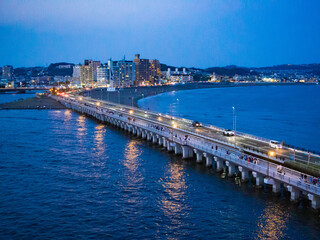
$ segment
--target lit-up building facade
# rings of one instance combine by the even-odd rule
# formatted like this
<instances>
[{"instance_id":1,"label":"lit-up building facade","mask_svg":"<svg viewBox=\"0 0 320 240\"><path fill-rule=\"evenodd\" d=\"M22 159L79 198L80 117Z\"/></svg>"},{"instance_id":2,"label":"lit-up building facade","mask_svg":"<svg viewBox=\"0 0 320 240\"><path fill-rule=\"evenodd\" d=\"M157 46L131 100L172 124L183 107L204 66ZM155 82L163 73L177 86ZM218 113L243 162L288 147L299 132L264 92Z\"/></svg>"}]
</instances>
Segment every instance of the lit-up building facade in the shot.
<instances>
[{"instance_id":1,"label":"lit-up building facade","mask_svg":"<svg viewBox=\"0 0 320 240\"><path fill-rule=\"evenodd\" d=\"M129 87L133 85L135 81L136 73L135 75L136 71L135 65L132 61L128 61L124 60L116 61L108 60L108 65L106 69L108 76L109 74L108 81L110 82L110 86L113 87L119 87L121 88L125 87Z\"/></svg>"},{"instance_id":2,"label":"lit-up building facade","mask_svg":"<svg viewBox=\"0 0 320 240\"><path fill-rule=\"evenodd\" d=\"M135 81L135 85L141 86L146 85L154 85L160 78L161 77L160 62L157 60L142 59L140 58L140 54L136 54L134 59L133 61L135 64L136 74Z\"/></svg>"}]
</instances>

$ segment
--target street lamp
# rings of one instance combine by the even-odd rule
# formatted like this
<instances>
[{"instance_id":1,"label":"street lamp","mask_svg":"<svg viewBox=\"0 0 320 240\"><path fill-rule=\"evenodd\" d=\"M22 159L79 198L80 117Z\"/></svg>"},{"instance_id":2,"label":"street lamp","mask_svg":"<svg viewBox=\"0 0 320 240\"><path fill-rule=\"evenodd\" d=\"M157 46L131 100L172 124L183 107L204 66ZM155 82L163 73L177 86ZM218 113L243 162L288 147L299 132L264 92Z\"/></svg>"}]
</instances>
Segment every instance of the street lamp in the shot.
<instances>
[{"instance_id":1,"label":"street lamp","mask_svg":"<svg viewBox=\"0 0 320 240\"><path fill-rule=\"evenodd\" d=\"M233 111L233 128L234 134L235 146L236 144L236 118L235 111L235 107L234 106L232 107Z\"/></svg>"},{"instance_id":2,"label":"street lamp","mask_svg":"<svg viewBox=\"0 0 320 240\"><path fill-rule=\"evenodd\" d=\"M177 97L177 114L179 118L179 99Z\"/></svg>"}]
</instances>

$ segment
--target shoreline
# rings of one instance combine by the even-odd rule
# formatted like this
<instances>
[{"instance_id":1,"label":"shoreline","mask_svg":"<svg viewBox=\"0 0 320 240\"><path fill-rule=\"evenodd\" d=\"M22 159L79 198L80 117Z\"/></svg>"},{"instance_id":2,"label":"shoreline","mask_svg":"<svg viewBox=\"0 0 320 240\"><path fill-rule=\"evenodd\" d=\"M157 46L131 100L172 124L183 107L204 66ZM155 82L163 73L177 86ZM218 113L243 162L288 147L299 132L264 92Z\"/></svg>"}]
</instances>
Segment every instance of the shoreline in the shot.
<instances>
[{"instance_id":1,"label":"shoreline","mask_svg":"<svg viewBox=\"0 0 320 240\"><path fill-rule=\"evenodd\" d=\"M134 87L121 89L120 91L108 92L106 88L100 88L91 90L83 91L82 94L94 98L121 104L129 106L139 107L138 102L141 99L157 95L164 93L175 91L181 91L199 89L215 88L238 87L263 86L283 86L296 85L303 86L301 85L309 86L315 84L297 83L209 83L195 83L159 86ZM5 103L0 104L0 110L8 110L12 109L16 110L31 109L66 109L66 107L52 98L43 96L39 97L27 98L26 99Z\"/></svg>"},{"instance_id":2,"label":"shoreline","mask_svg":"<svg viewBox=\"0 0 320 240\"><path fill-rule=\"evenodd\" d=\"M278 86L299 85L303 85L298 83L235 83L224 83L226 84L218 83L192 83L188 84L185 84L160 86L140 87L124 88L123 90L112 92L108 92L106 88L94 89L83 92L83 95L89 96L93 98L112 102L129 106L139 107L137 102L141 99L157 95L168 92L177 91L191 90L198 89L217 88L234 87L239 87L262 86Z\"/></svg>"},{"instance_id":3,"label":"shoreline","mask_svg":"<svg viewBox=\"0 0 320 240\"><path fill-rule=\"evenodd\" d=\"M42 97L36 97L28 98L11 102L5 103L0 104L0 110L49 110L66 109L66 107L59 102L50 97L44 96L40 96Z\"/></svg>"}]
</instances>

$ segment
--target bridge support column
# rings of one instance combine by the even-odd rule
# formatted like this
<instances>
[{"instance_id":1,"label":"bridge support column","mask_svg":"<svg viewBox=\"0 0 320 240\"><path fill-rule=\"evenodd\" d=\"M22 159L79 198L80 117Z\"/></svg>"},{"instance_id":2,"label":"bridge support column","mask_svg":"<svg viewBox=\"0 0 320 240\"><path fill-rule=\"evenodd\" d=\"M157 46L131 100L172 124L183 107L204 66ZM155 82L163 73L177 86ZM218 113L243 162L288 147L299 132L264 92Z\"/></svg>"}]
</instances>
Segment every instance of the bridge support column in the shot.
<instances>
[{"instance_id":1,"label":"bridge support column","mask_svg":"<svg viewBox=\"0 0 320 240\"><path fill-rule=\"evenodd\" d=\"M139 138L142 134L142 130L138 128L137 131L137 135Z\"/></svg>"},{"instance_id":2,"label":"bridge support column","mask_svg":"<svg viewBox=\"0 0 320 240\"><path fill-rule=\"evenodd\" d=\"M280 193L280 182L279 182L275 180L273 180L272 189L273 193L277 194Z\"/></svg>"},{"instance_id":3,"label":"bridge support column","mask_svg":"<svg viewBox=\"0 0 320 240\"><path fill-rule=\"evenodd\" d=\"M208 153L204 153L204 155L206 159L206 165L207 167L211 167L212 166L213 156L212 155Z\"/></svg>"},{"instance_id":4,"label":"bridge support column","mask_svg":"<svg viewBox=\"0 0 320 240\"><path fill-rule=\"evenodd\" d=\"M311 202L312 208L317 209L319 209L320 207L320 197L317 196L313 194L308 194L308 199L312 201Z\"/></svg>"},{"instance_id":5,"label":"bridge support column","mask_svg":"<svg viewBox=\"0 0 320 240\"><path fill-rule=\"evenodd\" d=\"M147 133L147 140L150 141L151 141L152 137L152 133Z\"/></svg>"},{"instance_id":6,"label":"bridge support column","mask_svg":"<svg viewBox=\"0 0 320 240\"><path fill-rule=\"evenodd\" d=\"M167 151L169 151L169 152L174 150L174 147L172 145L173 143L169 141L167 141Z\"/></svg>"},{"instance_id":7,"label":"bridge support column","mask_svg":"<svg viewBox=\"0 0 320 240\"><path fill-rule=\"evenodd\" d=\"M249 179L249 170L241 166L238 167L238 168L241 173L241 181L243 182L247 182Z\"/></svg>"},{"instance_id":8,"label":"bridge support column","mask_svg":"<svg viewBox=\"0 0 320 240\"><path fill-rule=\"evenodd\" d=\"M253 176L256 180L256 187L260 187L259 188L263 186L264 182L264 178L263 175L256 172L253 172L252 174Z\"/></svg>"},{"instance_id":9,"label":"bridge support column","mask_svg":"<svg viewBox=\"0 0 320 240\"><path fill-rule=\"evenodd\" d=\"M145 130L142 130L142 138L145 139L146 138L146 134Z\"/></svg>"},{"instance_id":10,"label":"bridge support column","mask_svg":"<svg viewBox=\"0 0 320 240\"><path fill-rule=\"evenodd\" d=\"M235 164L232 163L228 161L226 161L226 165L228 168L228 176L231 177L235 175L235 171L236 169L235 168Z\"/></svg>"},{"instance_id":11,"label":"bridge support column","mask_svg":"<svg viewBox=\"0 0 320 240\"><path fill-rule=\"evenodd\" d=\"M158 140L156 135L154 133L152 137L152 142L155 143L157 143L157 139Z\"/></svg>"},{"instance_id":12,"label":"bridge support column","mask_svg":"<svg viewBox=\"0 0 320 240\"><path fill-rule=\"evenodd\" d=\"M160 136L158 139L158 143L161 147L163 144L163 138Z\"/></svg>"},{"instance_id":13,"label":"bridge support column","mask_svg":"<svg viewBox=\"0 0 320 240\"><path fill-rule=\"evenodd\" d=\"M163 138L163 147L166 148L167 144L167 140L164 136Z\"/></svg>"},{"instance_id":14,"label":"bridge support column","mask_svg":"<svg viewBox=\"0 0 320 240\"><path fill-rule=\"evenodd\" d=\"M290 197L291 201L298 201L300 193L300 190L292 186L288 185L287 188L290 193Z\"/></svg>"},{"instance_id":15,"label":"bridge support column","mask_svg":"<svg viewBox=\"0 0 320 240\"><path fill-rule=\"evenodd\" d=\"M182 156L183 154L182 158L184 159L191 158L193 157L193 152L191 148L187 146L182 146Z\"/></svg>"},{"instance_id":16,"label":"bridge support column","mask_svg":"<svg viewBox=\"0 0 320 240\"><path fill-rule=\"evenodd\" d=\"M201 163L203 159L203 152L199 150L195 149L194 150L194 151L196 155L196 161L197 163Z\"/></svg>"},{"instance_id":17,"label":"bridge support column","mask_svg":"<svg viewBox=\"0 0 320 240\"><path fill-rule=\"evenodd\" d=\"M180 144L176 143L174 148L175 152L176 156L177 155L182 153L182 148Z\"/></svg>"},{"instance_id":18,"label":"bridge support column","mask_svg":"<svg viewBox=\"0 0 320 240\"><path fill-rule=\"evenodd\" d=\"M219 172L223 171L223 159L222 159L218 157L214 157L215 162L216 160L217 168L216 166L216 171Z\"/></svg>"}]
</instances>

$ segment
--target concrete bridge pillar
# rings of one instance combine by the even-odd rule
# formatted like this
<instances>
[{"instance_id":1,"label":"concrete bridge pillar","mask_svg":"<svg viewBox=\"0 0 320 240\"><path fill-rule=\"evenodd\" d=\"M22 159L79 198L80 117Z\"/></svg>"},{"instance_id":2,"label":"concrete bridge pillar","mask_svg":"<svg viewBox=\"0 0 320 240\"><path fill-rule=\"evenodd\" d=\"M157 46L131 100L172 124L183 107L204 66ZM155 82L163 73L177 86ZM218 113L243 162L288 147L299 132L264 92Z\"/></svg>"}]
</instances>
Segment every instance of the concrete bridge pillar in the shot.
<instances>
[{"instance_id":1,"label":"concrete bridge pillar","mask_svg":"<svg viewBox=\"0 0 320 240\"><path fill-rule=\"evenodd\" d=\"M183 159L192 158L193 156L193 152L191 148L187 146L182 146L182 157Z\"/></svg>"},{"instance_id":2,"label":"concrete bridge pillar","mask_svg":"<svg viewBox=\"0 0 320 240\"><path fill-rule=\"evenodd\" d=\"M287 188L290 193L290 197L291 201L298 201L300 193L300 190L292 186L288 185Z\"/></svg>"},{"instance_id":3,"label":"concrete bridge pillar","mask_svg":"<svg viewBox=\"0 0 320 240\"><path fill-rule=\"evenodd\" d=\"M201 163L203 159L203 152L197 149L194 149L194 151L196 155L196 161L197 163Z\"/></svg>"},{"instance_id":4,"label":"concrete bridge pillar","mask_svg":"<svg viewBox=\"0 0 320 240\"><path fill-rule=\"evenodd\" d=\"M147 133L147 140L150 141L152 140L152 133Z\"/></svg>"},{"instance_id":5,"label":"concrete bridge pillar","mask_svg":"<svg viewBox=\"0 0 320 240\"><path fill-rule=\"evenodd\" d=\"M280 186L281 186L279 181L273 180L272 189L273 193L277 193L276 194L280 192Z\"/></svg>"},{"instance_id":6,"label":"concrete bridge pillar","mask_svg":"<svg viewBox=\"0 0 320 240\"><path fill-rule=\"evenodd\" d=\"M157 136L158 135L153 134L152 137L152 141L153 143L157 143L157 139L158 141Z\"/></svg>"},{"instance_id":7,"label":"concrete bridge pillar","mask_svg":"<svg viewBox=\"0 0 320 240\"><path fill-rule=\"evenodd\" d=\"M204 155L206 159L206 165L207 167L211 167L212 166L213 156L212 155L208 153L204 153Z\"/></svg>"},{"instance_id":8,"label":"concrete bridge pillar","mask_svg":"<svg viewBox=\"0 0 320 240\"><path fill-rule=\"evenodd\" d=\"M264 178L262 174L256 172L252 172L253 177L256 179L256 187L262 187L264 183Z\"/></svg>"},{"instance_id":9,"label":"concrete bridge pillar","mask_svg":"<svg viewBox=\"0 0 320 240\"><path fill-rule=\"evenodd\" d=\"M144 139L146 138L146 134L145 130L142 130L141 132L143 140Z\"/></svg>"},{"instance_id":10,"label":"concrete bridge pillar","mask_svg":"<svg viewBox=\"0 0 320 240\"><path fill-rule=\"evenodd\" d=\"M228 176L231 177L235 175L235 170L236 170L235 166L236 165L230 162L231 161L226 161L226 165L228 168Z\"/></svg>"},{"instance_id":11,"label":"concrete bridge pillar","mask_svg":"<svg viewBox=\"0 0 320 240\"><path fill-rule=\"evenodd\" d=\"M182 148L180 144L176 143L174 148L175 152L176 156L177 155L182 153Z\"/></svg>"},{"instance_id":12,"label":"concrete bridge pillar","mask_svg":"<svg viewBox=\"0 0 320 240\"><path fill-rule=\"evenodd\" d=\"M163 147L166 148L167 144L167 139L165 137L161 137L163 138Z\"/></svg>"},{"instance_id":13,"label":"concrete bridge pillar","mask_svg":"<svg viewBox=\"0 0 320 240\"><path fill-rule=\"evenodd\" d=\"M218 157L214 157L214 161L215 160L217 165L216 170L218 172L224 171L223 170L223 159Z\"/></svg>"},{"instance_id":14,"label":"concrete bridge pillar","mask_svg":"<svg viewBox=\"0 0 320 240\"><path fill-rule=\"evenodd\" d=\"M138 137L142 136L142 131L139 127L137 130L137 135Z\"/></svg>"},{"instance_id":15,"label":"concrete bridge pillar","mask_svg":"<svg viewBox=\"0 0 320 240\"><path fill-rule=\"evenodd\" d=\"M135 127L133 127L132 130L133 135L136 135L137 133L137 131Z\"/></svg>"},{"instance_id":16,"label":"concrete bridge pillar","mask_svg":"<svg viewBox=\"0 0 320 240\"><path fill-rule=\"evenodd\" d=\"M167 151L169 151L169 152L174 150L174 147L172 145L173 143L168 140L167 143Z\"/></svg>"},{"instance_id":17,"label":"concrete bridge pillar","mask_svg":"<svg viewBox=\"0 0 320 240\"><path fill-rule=\"evenodd\" d=\"M163 138L160 136L158 139L158 143L161 147L163 144Z\"/></svg>"},{"instance_id":18,"label":"concrete bridge pillar","mask_svg":"<svg viewBox=\"0 0 320 240\"><path fill-rule=\"evenodd\" d=\"M312 208L317 209L319 209L320 207L320 197L317 196L313 194L308 194L308 199L312 201L311 202Z\"/></svg>"},{"instance_id":19,"label":"concrete bridge pillar","mask_svg":"<svg viewBox=\"0 0 320 240\"><path fill-rule=\"evenodd\" d=\"M238 167L238 168L241 173L241 181L243 182L247 182L249 179L249 170L241 166Z\"/></svg>"}]
</instances>

